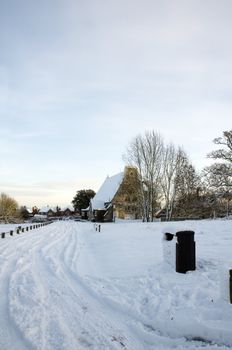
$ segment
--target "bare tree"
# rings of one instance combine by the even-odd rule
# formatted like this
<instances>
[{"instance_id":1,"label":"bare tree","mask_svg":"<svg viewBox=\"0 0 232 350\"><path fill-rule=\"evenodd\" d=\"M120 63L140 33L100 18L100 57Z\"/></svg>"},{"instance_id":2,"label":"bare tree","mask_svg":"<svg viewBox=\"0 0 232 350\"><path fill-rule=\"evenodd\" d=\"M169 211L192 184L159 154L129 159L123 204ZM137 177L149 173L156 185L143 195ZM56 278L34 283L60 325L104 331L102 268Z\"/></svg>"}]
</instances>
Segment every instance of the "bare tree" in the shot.
<instances>
[{"instance_id":1,"label":"bare tree","mask_svg":"<svg viewBox=\"0 0 232 350\"><path fill-rule=\"evenodd\" d=\"M161 186L165 204L163 205L166 209L166 220L170 220L176 191L175 184L175 180L178 170L179 162L180 158L179 155L180 155L173 144L170 144L164 148L163 157L163 164L161 182Z\"/></svg>"},{"instance_id":2,"label":"bare tree","mask_svg":"<svg viewBox=\"0 0 232 350\"><path fill-rule=\"evenodd\" d=\"M158 133L152 132L146 132L143 136L141 135L136 136L131 142L124 157L124 158L129 164L137 167L141 186L140 187L140 200L143 216L144 221L153 221L157 201L159 197L160 191L160 181L162 165L163 153L164 146L162 138Z\"/></svg>"},{"instance_id":3,"label":"bare tree","mask_svg":"<svg viewBox=\"0 0 232 350\"><path fill-rule=\"evenodd\" d=\"M223 146L223 147L208 154L208 157L214 159L221 160L225 162L228 162L232 164L232 130L228 131L224 131L222 137L216 138L213 141L215 144Z\"/></svg>"},{"instance_id":4,"label":"bare tree","mask_svg":"<svg viewBox=\"0 0 232 350\"><path fill-rule=\"evenodd\" d=\"M3 193L1 193L0 198L0 218L2 221L3 219L5 223L8 223L10 219L14 218L16 215L18 207L18 204L14 199Z\"/></svg>"},{"instance_id":5,"label":"bare tree","mask_svg":"<svg viewBox=\"0 0 232 350\"><path fill-rule=\"evenodd\" d=\"M229 192L232 188L232 164L226 163L215 163L210 166L206 167L203 172L205 180L209 188L215 192L223 193L224 192Z\"/></svg>"},{"instance_id":6,"label":"bare tree","mask_svg":"<svg viewBox=\"0 0 232 350\"><path fill-rule=\"evenodd\" d=\"M171 220L174 206L176 201L177 197L187 197L196 187L196 183L197 177L195 173L195 169L193 167L190 163L187 155L185 151L180 147L177 149L173 144L169 144L169 145L165 147L163 163L163 169L161 183L164 202L164 206L166 210L166 219L167 221Z\"/></svg>"},{"instance_id":7,"label":"bare tree","mask_svg":"<svg viewBox=\"0 0 232 350\"><path fill-rule=\"evenodd\" d=\"M222 137L216 138L212 141L217 145L223 146L222 147L209 153L208 157L219 161L203 169L203 174L205 182L208 188L215 193L216 198L219 199L223 198L227 203L227 216L229 213L229 203L232 198L232 130L224 131Z\"/></svg>"},{"instance_id":8,"label":"bare tree","mask_svg":"<svg viewBox=\"0 0 232 350\"><path fill-rule=\"evenodd\" d=\"M232 130L223 132L223 137L216 138L213 142L218 145L224 146L223 147L208 154L208 157L222 162L215 163L210 166L205 168L204 172L206 180L209 186L216 191L225 192L232 190Z\"/></svg>"},{"instance_id":9,"label":"bare tree","mask_svg":"<svg viewBox=\"0 0 232 350\"><path fill-rule=\"evenodd\" d=\"M179 154L179 161L177 174L176 179L176 188L177 196L182 197L187 197L193 194L195 194L201 185L200 182L200 177L198 176L194 167L191 163L186 153L182 150L181 150Z\"/></svg>"}]
</instances>

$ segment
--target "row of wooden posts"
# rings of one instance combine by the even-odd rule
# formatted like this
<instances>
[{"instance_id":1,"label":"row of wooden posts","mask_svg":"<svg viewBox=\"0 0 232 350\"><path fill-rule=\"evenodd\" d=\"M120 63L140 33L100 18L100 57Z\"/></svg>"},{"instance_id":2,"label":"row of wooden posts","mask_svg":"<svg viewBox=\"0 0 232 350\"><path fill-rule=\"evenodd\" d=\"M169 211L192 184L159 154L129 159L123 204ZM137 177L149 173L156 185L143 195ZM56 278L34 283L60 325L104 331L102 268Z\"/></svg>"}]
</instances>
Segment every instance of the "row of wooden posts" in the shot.
<instances>
[{"instance_id":1,"label":"row of wooden posts","mask_svg":"<svg viewBox=\"0 0 232 350\"><path fill-rule=\"evenodd\" d=\"M18 234L31 230L39 228L47 225L51 223L52 222L44 222L46 223L41 223L28 226L22 227L23 226L19 226L15 229L17 230L11 230L7 232L1 232L1 238L5 238L8 233L11 236L13 236L14 232L17 234Z\"/></svg>"}]
</instances>

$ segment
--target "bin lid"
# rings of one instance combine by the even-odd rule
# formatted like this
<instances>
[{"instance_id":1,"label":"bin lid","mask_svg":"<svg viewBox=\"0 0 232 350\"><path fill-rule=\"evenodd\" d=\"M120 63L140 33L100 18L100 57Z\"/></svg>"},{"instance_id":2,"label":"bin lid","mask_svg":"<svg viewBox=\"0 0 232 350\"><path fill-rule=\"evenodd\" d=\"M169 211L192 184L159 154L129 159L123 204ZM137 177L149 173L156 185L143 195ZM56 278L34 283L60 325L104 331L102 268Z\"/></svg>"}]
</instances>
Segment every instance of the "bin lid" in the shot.
<instances>
[{"instance_id":1,"label":"bin lid","mask_svg":"<svg viewBox=\"0 0 232 350\"><path fill-rule=\"evenodd\" d=\"M180 231L176 232L177 239L180 240L178 239L183 240L181 239L185 240L194 239L194 234L195 232L190 230L186 230L184 231Z\"/></svg>"},{"instance_id":2,"label":"bin lid","mask_svg":"<svg viewBox=\"0 0 232 350\"><path fill-rule=\"evenodd\" d=\"M165 232L164 235L164 239L167 241L171 241L173 239L174 235L174 234L167 232Z\"/></svg>"}]
</instances>

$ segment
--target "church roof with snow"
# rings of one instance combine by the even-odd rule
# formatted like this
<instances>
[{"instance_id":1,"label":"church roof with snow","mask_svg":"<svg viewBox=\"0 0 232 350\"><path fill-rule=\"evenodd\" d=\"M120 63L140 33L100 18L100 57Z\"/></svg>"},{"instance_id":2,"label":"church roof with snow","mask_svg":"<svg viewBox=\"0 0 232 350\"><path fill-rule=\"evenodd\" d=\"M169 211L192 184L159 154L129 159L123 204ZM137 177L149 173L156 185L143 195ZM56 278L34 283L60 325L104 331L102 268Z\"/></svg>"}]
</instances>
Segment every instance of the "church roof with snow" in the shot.
<instances>
[{"instance_id":1,"label":"church roof with snow","mask_svg":"<svg viewBox=\"0 0 232 350\"><path fill-rule=\"evenodd\" d=\"M124 176L124 172L122 172L110 177L108 175L107 177L98 191L94 197L91 201L93 211L95 209L104 209L105 207L105 203L107 203L111 202L115 195L118 190L118 189L122 182Z\"/></svg>"}]
</instances>

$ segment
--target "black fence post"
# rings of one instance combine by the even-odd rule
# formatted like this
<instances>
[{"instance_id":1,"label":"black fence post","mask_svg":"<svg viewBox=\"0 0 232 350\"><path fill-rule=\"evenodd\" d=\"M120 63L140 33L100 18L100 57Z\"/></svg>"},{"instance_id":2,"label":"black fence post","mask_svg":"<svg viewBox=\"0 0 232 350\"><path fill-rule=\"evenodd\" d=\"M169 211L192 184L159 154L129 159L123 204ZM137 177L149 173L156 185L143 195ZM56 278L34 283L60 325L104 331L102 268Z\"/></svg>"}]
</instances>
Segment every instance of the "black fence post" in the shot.
<instances>
[{"instance_id":1,"label":"black fence post","mask_svg":"<svg viewBox=\"0 0 232 350\"><path fill-rule=\"evenodd\" d=\"M230 302L232 305L232 269L230 269L229 272L229 288L230 290L229 289L230 298Z\"/></svg>"},{"instance_id":2,"label":"black fence post","mask_svg":"<svg viewBox=\"0 0 232 350\"><path fill-rule=\"evenodd\" d=\"M1 234L1 238L5 238L5 232L2 232Z\"/></svg>"},{"instance_id":3,"label":"black fence post","mask_svg":"<svg viewBox=\"0 0 232 350\"><path fill-rule=\"evenodd\" d=\"M17 228L16 233L19 234L20 234L20 230L21 229Z\"/></svg>"},{"instance_id":4,"label":"black fence post","mask_svg":"<svg viewBox=\"0 0 232 350\"><path fill-rule=\"evenodd\" d=\"M176 272L185 273L188 271L192 271L196 269L196 259L195 246L194 235L194 231L180 231L176 233L177 238L176 249Z\"/></svg>"},{"instance_id":5,"label":"black fence post","mask_svg":"<svg viewBox=\"0 0 232 350\"><path fill-rule=\"evenodd\" d=\"M10 236L13 236L13 230L10 230Z\"/></svg>"},{"instance_id":6,"label":"black fence post","mask_svg":"<svg viewBox=\"0 0 232 350\"><path fill-rule=\"evenodd\" d=\"M101 230L101 225L99 224L98 229L99 233Z\"/></svg>"}]
</instances>

